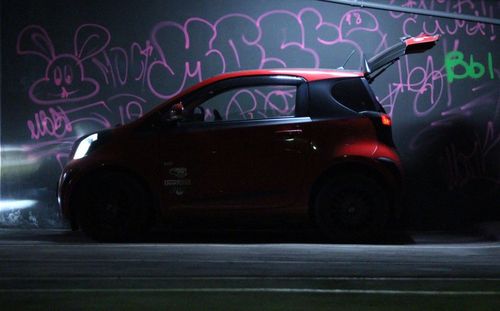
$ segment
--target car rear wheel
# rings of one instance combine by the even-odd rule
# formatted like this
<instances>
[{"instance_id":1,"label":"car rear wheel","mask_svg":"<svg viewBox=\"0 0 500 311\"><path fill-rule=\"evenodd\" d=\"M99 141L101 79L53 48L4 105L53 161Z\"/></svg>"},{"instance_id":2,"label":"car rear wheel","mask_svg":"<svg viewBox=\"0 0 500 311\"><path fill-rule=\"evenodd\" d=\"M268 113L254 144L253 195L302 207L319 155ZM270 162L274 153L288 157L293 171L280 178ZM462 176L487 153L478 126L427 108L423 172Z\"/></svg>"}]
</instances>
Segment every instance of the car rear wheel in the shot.
<instances>
[{"instance_id":1,"label":"car rear wheel","mask_svg":"<svg viewBox=\"0 0 500 311\"><path fill-rule=\"evenodd\" d=\"M81 186L75 200L78 222L82 231L95 240L106 242L116 242L127 241L138 237L147 229L149 207L146 192L142 186L133 178L125 174L113 172L105 172L87 179Z\"/></svg>"},{"instance_id":2,"label":"car rear wheel","mask_svg":"<svg viewBox=\"0 0 500 311\"><path fill-rule=\"evenodd\" d=\"M346 174L329 179L320 189L315 199L313 209L315 220L321 231L329 238L333 240L354 241L363 241L375 239L381 236L388 221L390 214L390 203L388 195L383 186L376 180L370 177L359 174Z\"/></svg>"}]
</instances>

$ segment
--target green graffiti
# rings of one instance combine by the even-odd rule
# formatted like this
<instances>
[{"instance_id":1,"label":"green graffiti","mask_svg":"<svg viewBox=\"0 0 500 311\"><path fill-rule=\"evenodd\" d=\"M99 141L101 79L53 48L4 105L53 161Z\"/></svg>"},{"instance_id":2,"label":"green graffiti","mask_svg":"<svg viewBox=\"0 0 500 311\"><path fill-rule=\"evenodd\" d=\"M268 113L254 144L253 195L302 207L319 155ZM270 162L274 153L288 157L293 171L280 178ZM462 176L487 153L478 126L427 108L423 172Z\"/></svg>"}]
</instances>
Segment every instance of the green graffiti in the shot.
<instances>
[{"instance_id":1,"label":"green graffiti","mask_svg":"<svg viewBox=\"0 0 500 311\"><path fill-rule=\"evenodd\" d=\"M490 75L490 79L494 79L493 63L492 54L490 53L488 53L488 66Z\"/></svg>"},{"instance_id":2,"label":"green graffiti","mask_svg":"<svg viewBox=\"0 0 500 311\"><path fill-rule=\"evenodd\" d=\"M445 57L445 65L448 83L451 83L455 80L459 80L469 78L478 79L484 76L486 72L486 68L483 64L475 60L473 55L471 54L468 61L464 60L464 54L459 51L452 51L447 53ZM493 68L493 60L491 52L488 52L487 57L487 67L490 79L495 79Z\"/></svg>"}]
</instances>

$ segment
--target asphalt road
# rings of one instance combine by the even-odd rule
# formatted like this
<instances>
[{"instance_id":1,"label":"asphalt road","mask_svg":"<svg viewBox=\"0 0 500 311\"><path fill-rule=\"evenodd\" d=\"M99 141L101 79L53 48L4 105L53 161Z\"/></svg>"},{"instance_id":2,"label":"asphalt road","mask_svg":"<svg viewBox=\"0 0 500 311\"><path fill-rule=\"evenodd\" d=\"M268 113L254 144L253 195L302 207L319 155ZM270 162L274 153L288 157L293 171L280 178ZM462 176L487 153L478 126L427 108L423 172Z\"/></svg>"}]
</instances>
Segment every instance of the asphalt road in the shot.
<instances>
[{"instance_id":1,"label":"asphalt road","mask_svg":"<svg viewBox=\"0 0 500 311\"><path fill-rule=\"evenodd\" d=\"M439 233L413 233L395 243L374 245L328 244L311 236L307 238L275 234L272 239L269 232L237 234L229 233L168 236L132 244L103 244L91 242L80 234L59 230L6 230L0 230L0 309L5 310L201 310L397 310L500 310L500 243L482 236Z\"/></svg>"}]
</instances>

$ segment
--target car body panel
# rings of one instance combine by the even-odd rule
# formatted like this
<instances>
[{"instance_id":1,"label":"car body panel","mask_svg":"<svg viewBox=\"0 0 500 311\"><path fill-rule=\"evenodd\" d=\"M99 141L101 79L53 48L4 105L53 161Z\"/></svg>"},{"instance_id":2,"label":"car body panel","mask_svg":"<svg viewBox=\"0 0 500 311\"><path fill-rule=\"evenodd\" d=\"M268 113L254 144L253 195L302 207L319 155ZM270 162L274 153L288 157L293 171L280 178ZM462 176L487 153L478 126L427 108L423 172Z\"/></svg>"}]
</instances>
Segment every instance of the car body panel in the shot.
<instances>
[{"instance_id":1,"label":"car body panel","mask_svg":"<svg viewBox=\"0 0 500 311\"><path fill-rule=\"evenodd\" d=\"M309 149L308 130L309 118L301 118L292 123L285 123L286 120L268 120L248 122L247 126L234 127L230 123L207 130L203 128L178 128L160 143L161 148L160 155L164 164L163 175L165 179L164 199L173 208L207 208L215 206L222 208L241 208L282 207L292 203L300 183ZM181 175L175 176L176 171L184 171Z\"/></svg>"},{"instance_id":2,"label":"car body panel","mask_svg":"<svg viewBox=\"0 0 500 311\"><path fill-rule=\"evenodd\" d=\"M111 139L105 144L101 146L95 156L91 157L86 157L76 160L70 160L66 165L60 177L58 189L58 200L64 216L69 219L74 216L70 203L79 185L84 179L104 170L120 171L137 177L152 194L161 192L159 169L161 164L157 160L158 148L157 138L154 127L145 131L136 127L124 126L110 130ZM154 200L159 201L159 198L153 198Z\"/></svg>"},{"instance_id":3,"label":"car body panel","mask_svg":"<svg viewBox=\"0 0 500 311\"><path fill-rule=\"evenodd\" d=\"M307 215L309 198L312 184L322 173L333 165L348 162L383 168L375 159L379 156L387 156L400 166L396 151L385 153L377 151L379 143L372 121L365 117L355 117L349 110L347 115L340 118L323 118L304 116L287 118L254 120L208 124L165 124L158 113L130 124L111 130L112 139L97 150L93 156L70 161L65 168L59 184L59 194L63 214L70 219L74 218L71 208L71 195L83 178L101 170L111 170L126 171L140 179L156 197L158 214L165 220L180 215L203 215L209 210L215 209L219 212L239 210L271 211L277 209L288 214Z\"/></svg>"},{"instance_id":4,"label":"car body panel","mask_svg":"<svg viewBox=\"0 0 500 311\"><path fill-rule=\"evenodd\" d=\"M70 220L74 229L78 227L73 207L74 195L83 181L92 181L93 174L106 170L125 172L135 177L150 195L156 214L164 219L170 219L177 214L205 214L209 211L240 211L249 210L269 215L278 210L290 214L309 214L311 198L324 177L347 169L377 177L391 194L396 195L400 188L402 172L400 161L392 140L390 120L373 94L365 78L412 49L435 43L440 36L420 36L415 38L404 38L401 42L368 61L373 67L365 72L311 69L259 69L223 74L206 80L173 97L130 124L98 133L98 144L83 158L70 160L62 172L58 186L58 199L64 216ZM209 100L234 89L279 85L294 89L295 106L294 114L258 118L233 120L228 117L216 119L216 111L203 106ZM354 99L340 95L334 87L341 85L354 94ZM207 113L213 113L214 120L207 123ZM356 95L363 96L363 105L357 102ZM366 103L368 111L361 111ZM81 139L73 146L74 150ZM200 116L195 114L197 108Z\"/></svg>"}]
</instances>

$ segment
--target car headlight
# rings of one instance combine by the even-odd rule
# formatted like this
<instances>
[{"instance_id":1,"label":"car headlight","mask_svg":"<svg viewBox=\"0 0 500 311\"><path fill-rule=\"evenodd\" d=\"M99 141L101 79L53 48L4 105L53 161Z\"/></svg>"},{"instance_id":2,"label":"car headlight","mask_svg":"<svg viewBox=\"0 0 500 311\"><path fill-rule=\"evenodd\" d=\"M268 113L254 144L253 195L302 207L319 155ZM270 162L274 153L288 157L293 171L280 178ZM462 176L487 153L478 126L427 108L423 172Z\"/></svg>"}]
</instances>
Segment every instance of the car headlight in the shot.
<instances>
[{"instance_id":1,"label":"car headlight","mask_svg":"<svg viewBox=\"0 0 500 311\"><path fill-rule=\"evenodd\" d=\"M92 144L98 140L98 133L95 133L90 135L82 140L80 142L77 147L73 157L73 159L78 159L82 158L87 155L87 153L89 150Z\"/></svg>"}]
</instances>

